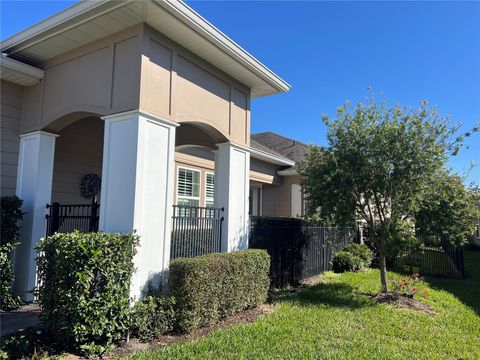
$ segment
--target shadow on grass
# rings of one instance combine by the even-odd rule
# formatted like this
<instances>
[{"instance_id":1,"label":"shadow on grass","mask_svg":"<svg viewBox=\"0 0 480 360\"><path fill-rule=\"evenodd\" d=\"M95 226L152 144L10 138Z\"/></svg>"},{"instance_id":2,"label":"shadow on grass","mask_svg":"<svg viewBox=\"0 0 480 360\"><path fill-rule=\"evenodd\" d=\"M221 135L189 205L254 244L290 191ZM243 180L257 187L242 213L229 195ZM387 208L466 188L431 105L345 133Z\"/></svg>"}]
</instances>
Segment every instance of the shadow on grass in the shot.
<instances>
[{"instance_id":1,"label":"shadow on grass","mask_svg":"<svg viewBox=\"0 0 480 360\"><path fill-rule=\"evenodd\" d=\"M439 290L443 290L451 293L467 306L474 310L476 314L480 316L480 251L465 250L464 253L464 262L466 277L464 280L458 280L427 276L426 280L432 288Z\"/></svg>"},{"instance_id":2,"label":"shadow on grass","mask_svg":"<svg viewBox=\"0 0 480 360\"><path fill-rule=\"evenodd\" d=\"M358 293L353 287L348 284L340 283L327 283L329 282L319 284L295 293L281 292L276 294L273 298L277 301L287 301L296 305L324 305L329 306L354 309L364 307L376 305L367 295Z\"/></svg>"}]
</instances>

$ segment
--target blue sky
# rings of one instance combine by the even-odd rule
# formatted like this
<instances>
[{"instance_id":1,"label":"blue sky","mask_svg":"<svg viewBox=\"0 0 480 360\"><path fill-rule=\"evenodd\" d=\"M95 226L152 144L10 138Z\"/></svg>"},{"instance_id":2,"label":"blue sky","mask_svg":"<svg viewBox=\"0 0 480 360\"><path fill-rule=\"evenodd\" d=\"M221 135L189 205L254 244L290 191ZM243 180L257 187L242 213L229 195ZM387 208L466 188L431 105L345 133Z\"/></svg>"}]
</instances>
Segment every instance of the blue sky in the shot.
<instances>
[{"instance_id":1,"label":"blue sky","mask_svg":"<svg viewBox=\"0 0 480 360\"><path fill-rule=\"evenodd\" d=\"M370 85L378 96L381 92L389 100L405 105L418 105L422 98L437 106L441 114L449 114L454 122L464 122L464 130L480 121L480 2L278 2L188 1L191 6L230 37L291 84L293 89L288 93L254 100L252 104L252 132L273 131L309 143L325 144L325 129L321 121L321 114L335 115L336 108L347 99L353 102L364 100L368 94L367 89ZM1 0L1 39L5 38L71 5L76 1L7 1ZM480 134L466 142L471 147L449 162L462 175L474 160L479 163L471 172L468 181L480 183Z\"/></svg>"}]
</instances>

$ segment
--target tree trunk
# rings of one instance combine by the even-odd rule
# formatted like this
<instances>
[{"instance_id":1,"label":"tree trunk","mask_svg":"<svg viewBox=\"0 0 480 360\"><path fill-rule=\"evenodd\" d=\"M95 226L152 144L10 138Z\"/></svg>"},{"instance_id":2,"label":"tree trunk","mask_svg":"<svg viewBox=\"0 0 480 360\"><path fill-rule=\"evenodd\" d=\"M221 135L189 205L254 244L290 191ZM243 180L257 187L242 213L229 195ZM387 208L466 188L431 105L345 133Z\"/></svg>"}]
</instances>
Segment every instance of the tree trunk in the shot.
<instances>
[{"instance_id":1,"label":"tree trunk","mask_svg":"<svg viewBox=\"0 0 480 360\"><path fill-rule=\"evenodd\" d=\"M388 292L388 282L387 271L386 262L385 249L384 247L385 245L383 240L380 240L376 243L378 244L379 258L379 262L381 281L381 292L385 292L384 293Z\"/></svg>"},{"instance_id":2,"label":"tree trunk","mask_svg":"<svg viewBox=\"0 0 480 360\"><path fill-rule=\"evenodd\" d=\"M380 268L381 284L382 286L381 291L385 293L388 292L388 282L387 273L386 262L386 258L384 254L380 255L379 256L379 264Z\"/></svg>"}]
</instances>

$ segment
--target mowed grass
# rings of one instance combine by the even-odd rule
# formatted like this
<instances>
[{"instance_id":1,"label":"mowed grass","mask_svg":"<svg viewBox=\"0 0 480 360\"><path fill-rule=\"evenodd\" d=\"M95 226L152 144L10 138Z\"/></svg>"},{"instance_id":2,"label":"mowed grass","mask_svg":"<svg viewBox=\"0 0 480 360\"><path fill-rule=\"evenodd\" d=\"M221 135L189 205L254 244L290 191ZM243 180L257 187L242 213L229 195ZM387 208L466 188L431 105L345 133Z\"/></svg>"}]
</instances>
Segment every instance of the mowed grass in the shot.
<instances>
[{"instance_id":1,"label":"mowed grass","mask_svg":"<svg viewBox=\"0 0 480 360\"><path fill-rule=\"evenodd\" d=\"M252 324L240 325L216 331L203 338L162 348L134 354L131 359L480 359L480 252L467 251L465 255L466 269L470 277L464 281L435 278L427 278L426 290L431 294L426 300L433 308L436 314L430 315L416 311L397 308L390 305L376 303L369 296L379 291L379 272L373 269L362 273L328 274L324 275L326 282L295 294L276 296L276 311ZM390 279L398 278L400 274L390 273Z\"/></svg>"}]
</instances>

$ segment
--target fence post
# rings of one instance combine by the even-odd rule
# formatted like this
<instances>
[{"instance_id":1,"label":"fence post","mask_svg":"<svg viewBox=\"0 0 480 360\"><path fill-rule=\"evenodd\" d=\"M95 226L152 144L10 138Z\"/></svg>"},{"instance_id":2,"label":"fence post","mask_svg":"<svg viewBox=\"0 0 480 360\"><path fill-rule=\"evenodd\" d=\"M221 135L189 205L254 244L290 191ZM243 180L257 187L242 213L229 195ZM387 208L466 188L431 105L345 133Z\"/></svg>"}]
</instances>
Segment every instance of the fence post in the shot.
<instances>
[{"instance_id":1,"label":"fence post","mask_svg":"<svg viewBox=\"0 0 480 360\"><path fill-rule=\"evenodd\" d=\"M98 203L94 201L92 204L91 213L89 224L89 232L97 231L98 230L97 221Z\"/></svg>"},{"instance_id":2,"label":"fence post","mask_svg":"<svg viewBox=\"0 0 480 360\"><path fill-rule=\"evenodd\" d=\"M49 236L54 234L54 233L58 232L59 228L59 219L60 215L59 213L60 209L60 205L58 202L54 202L51 206L50 217L51 215L51 223L50 232Z\"/></svg>"},{"instance_id":3,"label":"fence post","mask_svg":"<svg viewBox=\"0 0 480 360\"><path fill-rule=\"evenodd\" d=\"M457 261L457 268L459 268L460 272L460 276L463 281L465 275L464 268L463 249L461 246L457 246L456 249L457 257L456 255Z\"/></svg>"}]
</instances>

